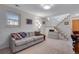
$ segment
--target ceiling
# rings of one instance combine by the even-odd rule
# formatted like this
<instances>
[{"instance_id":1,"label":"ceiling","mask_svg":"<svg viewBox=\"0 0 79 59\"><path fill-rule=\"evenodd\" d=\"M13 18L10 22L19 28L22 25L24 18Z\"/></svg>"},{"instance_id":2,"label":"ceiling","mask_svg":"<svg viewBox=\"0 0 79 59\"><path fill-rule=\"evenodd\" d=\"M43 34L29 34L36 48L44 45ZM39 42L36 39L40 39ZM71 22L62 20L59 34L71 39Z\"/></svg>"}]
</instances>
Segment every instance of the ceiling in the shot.
<instances>
[{"instance_id":1,"label":"ceiling","mask_svg":"<svg viewBox=\"0 0 79 59\"><path fill-rule=\"evenodd\" d=\"M79 4L56 4L53 6L52 7L50 10L45 10L39 5L41 4L17 4L20 5L16 7L15 4L10 4L7 6L10 6L16 8L17 8L26 12L33 14L37 16L45 17L49 16L53 16L67 13L78 13L79 11Z\"/></svg>"}]
</instances>

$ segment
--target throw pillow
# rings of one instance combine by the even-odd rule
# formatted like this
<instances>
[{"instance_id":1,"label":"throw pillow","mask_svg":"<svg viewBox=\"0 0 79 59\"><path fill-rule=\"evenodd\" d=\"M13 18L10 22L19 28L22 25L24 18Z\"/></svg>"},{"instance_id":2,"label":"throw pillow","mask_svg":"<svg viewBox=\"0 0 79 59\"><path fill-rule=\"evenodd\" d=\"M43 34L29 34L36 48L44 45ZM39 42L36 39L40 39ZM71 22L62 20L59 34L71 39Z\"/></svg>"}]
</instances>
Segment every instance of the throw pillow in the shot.
<instances>
[{"instance_id":1,"label":"throw pillow","mask_svg":"<svg viewBox=\"0 0 79 59\"><path fill-rule=\"evenodd\" d=\"M22 38L22 37L18 32L17 35L21 40Z\"/></svg>"},{"instance_id":2,"label":"throw pillow","mask_svg":"<svg viewBox=\"0 0 79 59\"><path fill-rule=\"evenodd\" d=\"M21 38L24 38L28 35L24 32L20 32L19 34L23 37Z\"/></svg>"},{"instance_id":3,"label":"throw pillow","mask_svg":"<svg viewBox=\"0 0 79 59\"><path fill-rule=\"evenodd\" d=\"M40 32L35 31L35 36L39 36L40 34Z\"/></svg>"},{"instance_id":4,"label":"throw pillow","mask_svg":"<svg viewBox=\"0 0 79 59\"><path fill-rule=\"evenodd\" d=\"M19 40L20 39L17 34L18 33L12 33L11 35L15 40Z\"/></svg>"}]
</instances>

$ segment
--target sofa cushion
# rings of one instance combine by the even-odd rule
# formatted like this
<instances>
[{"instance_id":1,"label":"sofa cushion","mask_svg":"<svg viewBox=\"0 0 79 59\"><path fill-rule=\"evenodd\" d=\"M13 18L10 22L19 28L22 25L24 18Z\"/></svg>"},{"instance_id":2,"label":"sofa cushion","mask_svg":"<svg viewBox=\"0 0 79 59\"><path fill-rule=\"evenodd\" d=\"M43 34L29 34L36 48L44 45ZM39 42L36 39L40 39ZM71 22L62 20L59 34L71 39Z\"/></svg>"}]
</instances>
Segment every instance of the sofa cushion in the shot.
<instances>
[{"instance_id":1,"label":"sofa cushion","mask_svg":"<svg viewBox=\"0 0 79 59\"><path fill-rule=\"evenodd\" d=\"M42 39L44 37L42 36L34 36L30 37L24 38L20 40L15 40L15 45L18 46L26 44L36 40Z\"/></svg>"},{"instance_id":2,"label":"sofa cushion","mask_svg":"<svg viewBox=\"0 0 79 59\"><path fill-rule=\"evenodd\" d=\"M45 36L40 35L42 36L32 36L32 38L38 40L44 37Z\"/></svg>"},{"instance_id":3,"label":"sofa cushion","mask_svg":"<svg viewBox=\"0 0 79 59\"><path fill-rule=\"evenodd\" d=\"M15 40L15 45L18 46L29 43L29 42L33 41L33 38L31 37L27 38L24 38L20 40Z\"/></svg>"}]
</instances>

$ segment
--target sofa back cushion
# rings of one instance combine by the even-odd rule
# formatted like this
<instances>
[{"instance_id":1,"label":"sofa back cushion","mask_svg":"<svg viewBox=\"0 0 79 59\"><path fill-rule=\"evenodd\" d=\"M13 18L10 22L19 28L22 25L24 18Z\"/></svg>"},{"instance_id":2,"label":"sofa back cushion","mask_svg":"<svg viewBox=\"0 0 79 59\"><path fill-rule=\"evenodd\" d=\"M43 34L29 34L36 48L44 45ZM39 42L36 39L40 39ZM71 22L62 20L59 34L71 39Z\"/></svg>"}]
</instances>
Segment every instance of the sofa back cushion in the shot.
<instances>
[{"instance_id":1,"label":"sofa back cushion","mask_svg":"<svg viewBox=\"0 0 79 59\"><path fill-rule=\"evenodd\" d=\"M27 37L30 37L30 32L27 32Z\"/></svg>"},{"instance_id":2,"label":"sofa back cushion","mask_svg":"<svg viewBox=\"0 0 79 59\"><path fill-rule=\"evenodd\" d=\"M34 36L34 32L30 32L30 36Z\"/></svg>"},{"instance_id":3,"label":"sofa back cushion","mask_svg":"<svg viewBox=\"0 0 79 59\"><path fill-rule=\"evenodd\" d=\"M27 32L27 37L29 37L34 36L34 32Z\"/></svg>"}]
</instances>

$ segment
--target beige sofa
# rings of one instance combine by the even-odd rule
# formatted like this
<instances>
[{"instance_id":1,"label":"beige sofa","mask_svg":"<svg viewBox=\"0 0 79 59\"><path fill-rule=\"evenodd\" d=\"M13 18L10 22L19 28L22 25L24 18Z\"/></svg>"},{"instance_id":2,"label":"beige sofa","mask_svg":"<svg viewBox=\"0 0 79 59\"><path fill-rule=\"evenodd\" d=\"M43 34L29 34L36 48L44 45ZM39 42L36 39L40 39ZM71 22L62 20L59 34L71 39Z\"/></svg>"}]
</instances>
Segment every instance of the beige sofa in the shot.
<instances>
[{"instance_id":1,"label":"beige sofa","mask_svg":"<svg viewBox=\"0 0 79 59\"><path fill-rule=\"evenodd\" d=\"M15 53L20 51L24 49L32 46L45 40L45 36L41 34L37 35L33 32L29 32L27 34L27 36L23 37L25 38L17 39L12 36L14 34L12 33L11 32L10 44L10 48L12 53ZM31 34L29 35L28 36L29 33Z\"/></svg>"}]
</instances>

